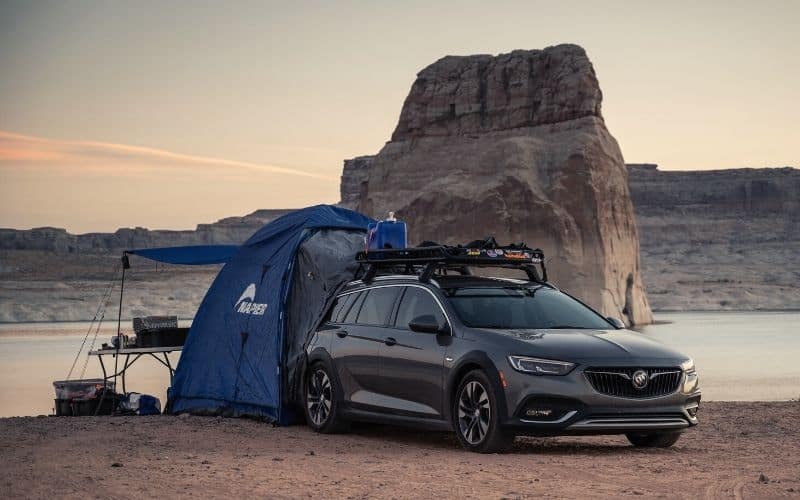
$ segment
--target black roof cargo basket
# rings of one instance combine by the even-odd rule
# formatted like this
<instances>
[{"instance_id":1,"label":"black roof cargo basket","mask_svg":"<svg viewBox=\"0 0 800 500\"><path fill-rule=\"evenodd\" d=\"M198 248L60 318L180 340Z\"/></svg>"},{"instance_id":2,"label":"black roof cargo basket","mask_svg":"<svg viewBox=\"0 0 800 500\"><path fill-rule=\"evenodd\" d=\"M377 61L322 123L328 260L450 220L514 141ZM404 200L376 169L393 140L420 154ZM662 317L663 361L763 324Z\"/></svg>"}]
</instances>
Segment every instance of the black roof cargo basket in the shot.
<instances>
[{"instance_id":1,"label":"black roof cargo basket","mask_svg":"<svg viewBox=\"0 0 800 500\"><path fill-rule=\"evenodd\" d=\"M381 272L385 274L403 274L418 275L421 282L427 282L436 272L445 274L449 271L454 271L464 275L471 275L470 267L487 267L517 269L526 272L530 280L540 282L547 282L547 273L542 250L529 248L523 245L513 245L505 247L478 248L437 245L398 249L379 249L359 252L356 257L359 266L355 278L368 283ZM541 269L541 277L537 268L537 263Z\"/></svg>"}]
</instances>

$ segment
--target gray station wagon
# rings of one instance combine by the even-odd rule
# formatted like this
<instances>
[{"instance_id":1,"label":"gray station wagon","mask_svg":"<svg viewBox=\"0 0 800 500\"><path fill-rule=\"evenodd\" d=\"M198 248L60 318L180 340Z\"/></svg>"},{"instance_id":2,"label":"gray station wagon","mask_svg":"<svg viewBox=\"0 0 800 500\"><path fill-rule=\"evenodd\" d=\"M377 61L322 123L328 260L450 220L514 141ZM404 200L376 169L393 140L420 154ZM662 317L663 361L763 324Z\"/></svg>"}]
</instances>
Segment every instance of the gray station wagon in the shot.
<instances>
[{"instance_id":1,"label":"gray station wagon","mask_svg":"<svg viewBox=\"0 0 800 500\"><path fill-rule=\"evenodd\" d=\"M336 432L346 429L350 421L372 421L454 431L466 450L497 453L509 447L516 435L624 434L635 447L670 447L684 430L695 425L701 397L693 359L639 333L625 329L619 320L605 317L546 281L477 277L465 274L422 276L411 274L391 274L351 282L339 294L307 347L307 367L302 390L307 423L318 432Z\"/></svg>"}]
</instances>

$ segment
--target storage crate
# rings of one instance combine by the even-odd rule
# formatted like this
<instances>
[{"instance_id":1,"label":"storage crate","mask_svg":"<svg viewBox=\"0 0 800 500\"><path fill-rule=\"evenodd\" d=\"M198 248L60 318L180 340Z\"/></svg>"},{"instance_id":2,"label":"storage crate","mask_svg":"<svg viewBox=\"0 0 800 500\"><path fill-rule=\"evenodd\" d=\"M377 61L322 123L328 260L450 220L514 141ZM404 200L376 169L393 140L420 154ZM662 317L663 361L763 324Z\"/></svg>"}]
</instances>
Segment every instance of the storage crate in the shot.
<instances>
[{"instance_id":1,"label":"storage crate","mask_svg":"<svg viewBox=\"0 0 800 500\"><path fill-rule=\"evenodd\" d=\"M79 399L92 399L105 388L111 391L115 391L115 382L111 381L107 382L102 379L84 379L57 381L53 382L56 399L66 400Z\"/></svg>"},{"instance_id":2,"label":"storage crate","mask_svg":"<svg viewBox=\"0 0 800 500\"><path fill-rule=\"evenodd\" d=\"M101 389L94 398L84 399L55 399L55 408L56 416L82 416L105 415L111 415L114 411L119 401L119 395L112 391L105 391Z\"/></svg>"},{"instance_id":3,"label":"storage crate","mask_svg":"<svg viewBox=\"0 0 800 500\"><path fill-rule=\"evenodd\" d=\"M189 328L159 328L155 329L149 329L143 330L137 333L137 346L142 347L172 347L183 346L188 334Z\"/></svg>"}]
</instances>

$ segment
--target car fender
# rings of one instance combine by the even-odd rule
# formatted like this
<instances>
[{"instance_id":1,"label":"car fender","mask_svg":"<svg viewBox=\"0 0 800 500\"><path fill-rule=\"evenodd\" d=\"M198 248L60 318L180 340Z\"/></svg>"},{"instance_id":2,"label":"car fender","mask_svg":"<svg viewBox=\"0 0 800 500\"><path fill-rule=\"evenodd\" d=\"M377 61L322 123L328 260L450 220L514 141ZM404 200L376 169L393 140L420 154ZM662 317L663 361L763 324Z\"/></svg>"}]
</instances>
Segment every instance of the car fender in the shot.
<instances>
[{"instance_id":1,"label":"car fender","mask_svg":"<svg viewBox=\"0 0 800 500\"><path fill-rule=\"evenodd\" d=\"M343 387L339 378L339 376L332 358L325 347L317 346L310 351L306 356L307 360L303 369L303 383L300 384L300 401L305 401L305 394L303 394L305 378L309 367L316 362L320 362L325 365L330 375L334 379L335 385L338 389L336 396L339 401L343 401L343 394L342 396Z\"/></svg>"},{"instance_id":2,"label":"car fender","mask_svg":"<svg viewBox=\"0 0 800 500\"><path fill-rule=\"evenodd\" d=\"M459 380L466 373L464 370L471 366L482 369L487 374L495 394L497 401L499 421L502 422L507 419L507 404L504 389L501 382L500 374L494 363L485 352L479 351L470 351L461 357L448 373L445 388L445 395L447 404L445 405L445 414L448 421L453 422L452 407L452 402L458 387Z\"/></svg>"}]
</instances>

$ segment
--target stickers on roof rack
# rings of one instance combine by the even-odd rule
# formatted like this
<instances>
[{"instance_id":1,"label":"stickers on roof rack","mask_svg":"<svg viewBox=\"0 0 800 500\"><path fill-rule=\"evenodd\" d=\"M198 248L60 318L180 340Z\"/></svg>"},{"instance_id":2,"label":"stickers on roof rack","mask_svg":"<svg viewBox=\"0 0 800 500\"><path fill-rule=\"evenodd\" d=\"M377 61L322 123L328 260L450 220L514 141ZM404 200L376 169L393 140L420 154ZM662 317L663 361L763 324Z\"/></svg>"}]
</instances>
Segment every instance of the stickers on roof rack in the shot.
<instances>
[{"instance_id":1,"label":"stickers on roof rack","mask_svg":"<svg viewBox=\"0 0 800 500\"><path fill-rule=\"evenodd\" d=\"M531 255L529 252L525 252L518 250L505 250L505 257L509 259L531 259Z\"/></svg>"},{"instance_id":2,"label":"stickers on roof rack","mask_svg":"<svg viewBox=\"0 0 800 500\"><path fill-rule=\"evenodd\" d=\"M483 249L466 248L464 254L468 257L479 257L483 256L491 258L502 258L523 260L536 259L536 257L530 252L521 250Z\"/></svg>"}]
</instances>

